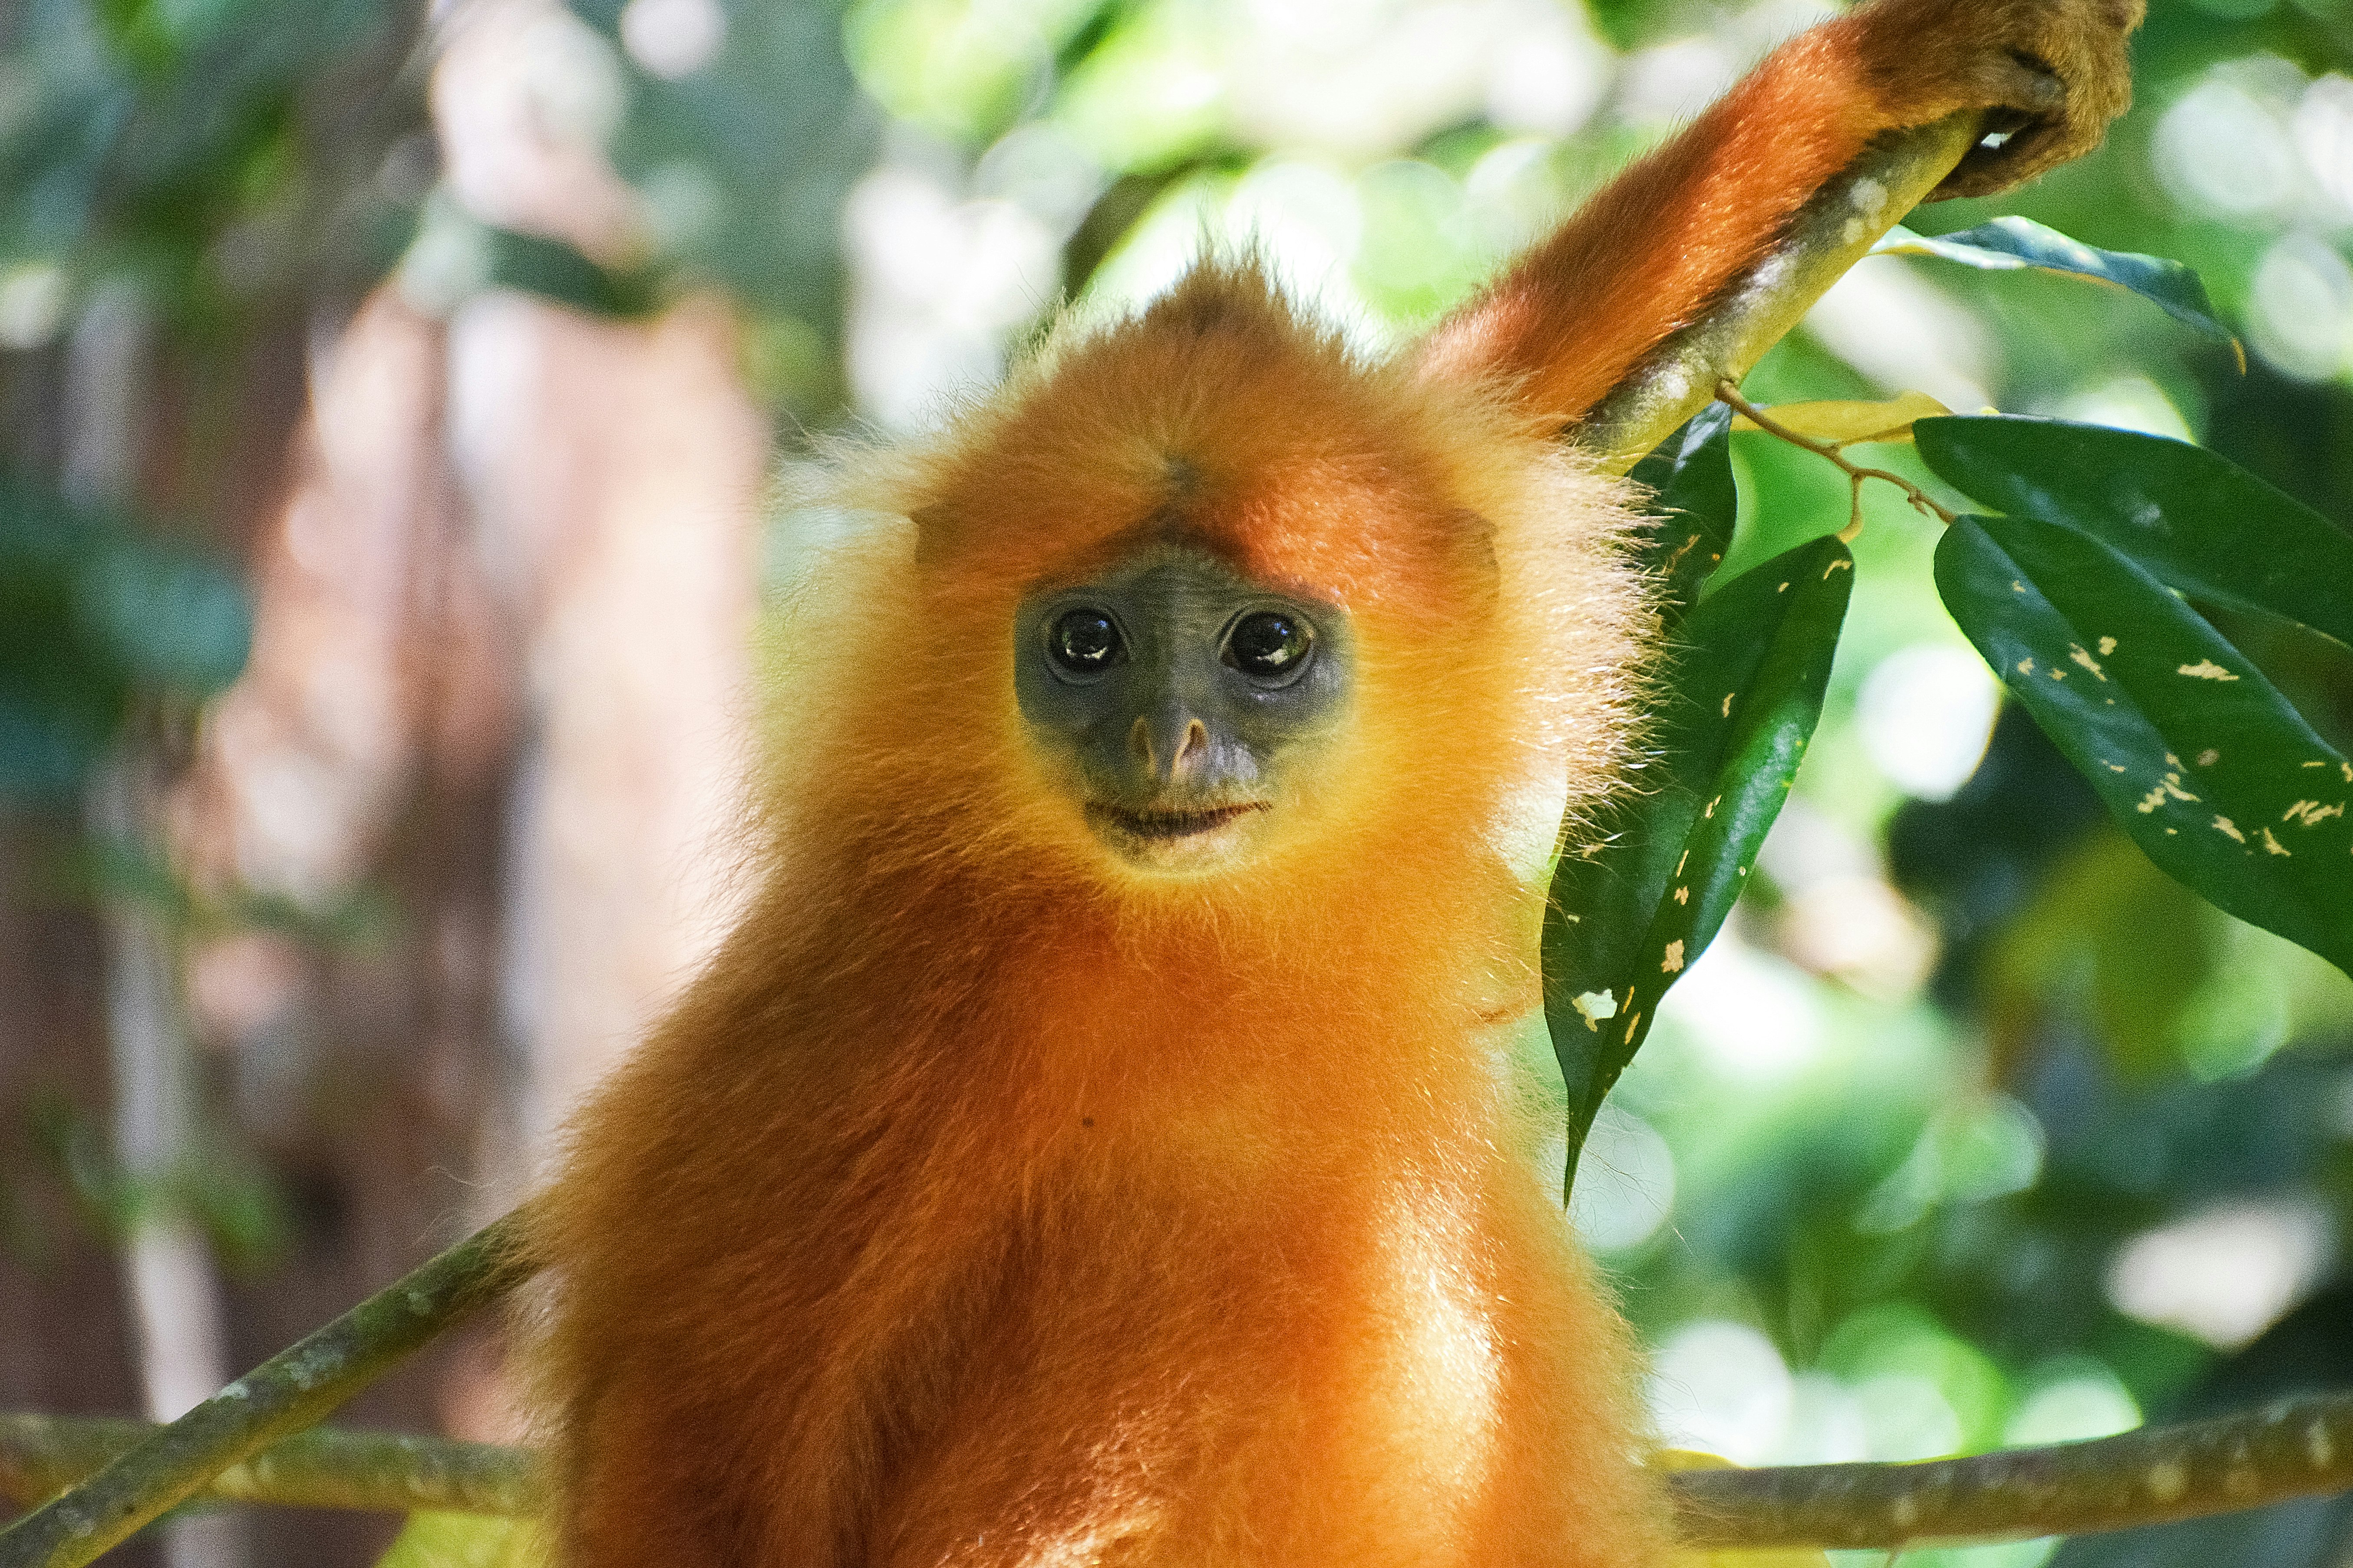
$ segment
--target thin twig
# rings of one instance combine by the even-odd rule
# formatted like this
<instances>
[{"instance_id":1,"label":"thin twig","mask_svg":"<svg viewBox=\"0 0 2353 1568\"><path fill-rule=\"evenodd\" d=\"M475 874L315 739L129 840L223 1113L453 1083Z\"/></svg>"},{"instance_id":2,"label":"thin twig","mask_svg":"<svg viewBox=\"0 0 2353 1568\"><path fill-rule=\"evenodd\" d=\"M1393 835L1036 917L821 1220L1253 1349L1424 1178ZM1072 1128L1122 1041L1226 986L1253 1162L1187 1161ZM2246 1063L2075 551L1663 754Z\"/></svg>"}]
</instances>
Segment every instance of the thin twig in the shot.
<instances>
[{"instance_id":1,"label":"thin twig","mask_svg":"<svg viewBox=\"0 0 2353 1568\"><path fill-rule=\"evenodd\" d=\"M1848 527L1841 531L1841 540L1850 542L1861 531L1861 489L1865 479L1879 479L1898 487L1915 508L1947 525L1957 522L1958 514L1937 502L1917 484L1892 471L1855 464L1845 457L1840 445L1810 437L1780 425L1763 410L1742 397L1731 379L1719 380L1715 396L1769 435L1827 459L1848 475L1851 484L1851 516Z\"/></svg>"},{"instance_id":2,"label":"thin twig","mask_svg":"<svg viewBox=\"0 0 2353 1568\"><path fill-rule=\"evenodd\" d=\"M486 1227L301 1341L114 1458L90 1479L0 1531L0 1568L79 1568L206 1486L222 1471L315 1422L468 1312L500 1297L532 1272L522 1247L525 1212L518 1209Z\"/></svg>"}]
</instances>

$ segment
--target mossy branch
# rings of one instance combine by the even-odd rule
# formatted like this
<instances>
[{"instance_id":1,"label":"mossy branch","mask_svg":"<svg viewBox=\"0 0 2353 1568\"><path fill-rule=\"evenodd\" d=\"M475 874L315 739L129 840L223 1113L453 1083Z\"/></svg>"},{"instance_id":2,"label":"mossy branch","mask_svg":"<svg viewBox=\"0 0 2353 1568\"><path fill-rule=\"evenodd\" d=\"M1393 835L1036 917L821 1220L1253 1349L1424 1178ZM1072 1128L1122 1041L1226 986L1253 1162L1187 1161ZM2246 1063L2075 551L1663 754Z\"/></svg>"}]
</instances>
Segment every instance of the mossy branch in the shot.
<instances>
[{"instance_id":1,"label":"mossy branch","mask_svg":"<svg viewBox=\"0 0 2353 1568\"><path fill-rule=\"evenodd\" d=\"M1575 438L1613 471L1623 472L1713 399L1721 382L1737 383L1767 350L1792 328L1818 299L1952 170L1979 134L1979 115L1971 110L1931 124L1882 136L1849 170L1819 191L1790 221L1779 241L1731 283L1699 319L1676 331L1642 360L1577 426Z\"/></svg>"},{"instance_id":2,"label":"mossy branch","mask_svg":"<svg viewBox=\"0 0 2353 1568\"><path fill-rule=\"evenodd\" d=\"M545 1503L536 1456L526 1449L426 1436L314 1428L293 1435L214 1476L199 1495L214 1500L294 1507L396 1512L423 1510L519 1517L537 1514ZM33 1414L0 1414L0 1500L27 1508L86 1479L159 1430L153 1424L126 1419L64 1417Z\"/></svg>"},{"instance_id":3,"label":"mossy branch","mask_svg":"<svg viewBox=\"0 0 2353 1568\"><path fill-rule=\"evenodd\" d=\"M1920 1542L2090 1533L2221 1513L2353 1488L2353 1392L2292 1400L2241 1415L2134 1431L2117 1436L1937 1461L1679 1472L1670 1478L1682 1537L1694 1548L1727 1549L1812 1545L1889 1550ZM318 1430L299 1434L216 1476L205 1493L229 1501L396 1511L422 1508L521 1518L537 1514L545 1499L535 1457L526 1450L433 1438ZM26 1502L93 1471L156 1429L138 1422L0 1415L0 1492Z\"/></svg>"},{"instance_id":4,"label":"mossy branch","mask_svg":"<svg viewBox=\"0 0 2353 1568\"><path fill-rule=\"evenodd\" d=\"M317 1421L470 1311L502 1295L531 1273L521 1247L523 1211L517 1210L440 1255L114 1458L88 1479L0 1531L0 1568L79 1568L209 1484L224 1471Z\"/></svg>"},{"instance_id":5,"label":"mossy branch","mask_svg":"<svg viewBox=\"0 0 2353 1568\"><path fill-rule=\"evenodd\" d=\"M1992 1540L2099 1532L2235 1511L2305 1496L2353 1489L2353 1392L2284 1401L2250 1412L2193 1423L2147 1427L2105 1438L1915 1464L1862 1463L1678 1473L1672 1479L1681 1531L1691 1545L1702 1547L1810 1546L1891 1549L1929 1542Z\"/></svg>"}]
</instances>

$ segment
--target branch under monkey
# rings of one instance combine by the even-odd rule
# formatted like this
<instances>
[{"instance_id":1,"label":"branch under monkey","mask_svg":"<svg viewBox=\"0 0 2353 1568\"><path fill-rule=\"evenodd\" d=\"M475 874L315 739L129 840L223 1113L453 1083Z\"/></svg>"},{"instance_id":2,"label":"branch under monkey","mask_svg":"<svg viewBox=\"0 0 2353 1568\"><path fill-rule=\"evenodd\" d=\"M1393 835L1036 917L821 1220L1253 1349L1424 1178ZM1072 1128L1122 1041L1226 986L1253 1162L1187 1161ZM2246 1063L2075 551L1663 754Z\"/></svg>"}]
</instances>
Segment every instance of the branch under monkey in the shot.
<instances>
[{"instance_id":1,"label":"branch under monkey","mask_svg":"<svg viewBox=\"0 0 2353 1568\"><path fill-rule=\"evenodd\" d=\"M2187 1424L2145 1427L2111 1437L1933 1461L1683 1471L1671 1478L1681 1534L1693 1548L1730 1549L1805 1545L1886 1549L1932 1542L1985 1541L2126 1529L2241 1510L2353 1487L2353 1392L2284 1401L2255 1411ZM300 1434L219 1475L204 1494L223 1501L389 1511L427 1509L507 1517L535 1515L544 1499L531 1451L445 1439L322 1429ZM0 1496L25 1505L85 1477L155 1429L141 1422L0 1415Z\"/></svg>"}]
</instances>

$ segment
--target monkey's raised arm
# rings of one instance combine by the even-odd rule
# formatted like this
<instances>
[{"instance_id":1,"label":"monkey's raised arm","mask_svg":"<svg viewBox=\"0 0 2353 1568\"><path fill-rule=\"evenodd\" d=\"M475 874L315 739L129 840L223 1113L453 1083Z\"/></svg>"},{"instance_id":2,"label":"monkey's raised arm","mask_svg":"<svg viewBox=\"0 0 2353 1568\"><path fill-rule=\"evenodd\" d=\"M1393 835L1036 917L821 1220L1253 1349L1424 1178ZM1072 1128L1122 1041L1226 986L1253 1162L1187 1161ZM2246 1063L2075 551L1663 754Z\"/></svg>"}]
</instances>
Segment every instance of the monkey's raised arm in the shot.
<instances>
[{"instance_id":1,"label":"monkey's raised arm","mask_svg":"<svg viewBox=\"0 0 2353 1568\"><path fill-rule=\"evenodd\" d=\"M1424 365L1440 376L1509 378L1532 415L1571 426L1672 331L1694 321L1771 247L1803 204L1855 162L1876 135L1983 110L1986 131L2009 131L2006 141L1973 147L1929 198L1995 192L2092 149L2131 97L2125 37L2141 18L2145 0L1876 0L1785 44L1691 126L1630 168L1504 276L1435 329L1421 350Z\"/></svg>"}]
</instances>

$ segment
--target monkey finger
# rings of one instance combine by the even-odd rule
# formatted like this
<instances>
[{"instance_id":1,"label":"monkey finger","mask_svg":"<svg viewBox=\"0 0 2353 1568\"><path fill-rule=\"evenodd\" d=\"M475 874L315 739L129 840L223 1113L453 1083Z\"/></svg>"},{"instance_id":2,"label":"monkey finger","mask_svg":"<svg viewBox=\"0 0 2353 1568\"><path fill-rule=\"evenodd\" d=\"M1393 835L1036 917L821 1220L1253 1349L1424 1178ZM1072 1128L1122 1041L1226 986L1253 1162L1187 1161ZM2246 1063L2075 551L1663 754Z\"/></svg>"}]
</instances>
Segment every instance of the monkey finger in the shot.
<instances>
[{"instance_id":1,"label":"monkey finger","mask_svg":"<svg viewBox=\"0 0 2353 1568\"><path fill-rule=\"evenodd\" d=\"M2077 154L2063 122L2037 121L2015 129L2000 146L1973 148L1926 199L1931 201L1995 194Z\"/></svg>"},{"instance_id":2,"label":"monkey finger","mask_svg":"<svg viewBox=\"0 0 2353 1568\"><path fill-rule=\"evenodd\" d=\"M2063 115L2069 98L2068 85L2053 67L2025 50L2016 49L1987 60L1981 68L1983 100L1990 106L2014 110L2027 118L2040 121Z\"/></svg>"}]
</instances>

